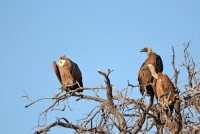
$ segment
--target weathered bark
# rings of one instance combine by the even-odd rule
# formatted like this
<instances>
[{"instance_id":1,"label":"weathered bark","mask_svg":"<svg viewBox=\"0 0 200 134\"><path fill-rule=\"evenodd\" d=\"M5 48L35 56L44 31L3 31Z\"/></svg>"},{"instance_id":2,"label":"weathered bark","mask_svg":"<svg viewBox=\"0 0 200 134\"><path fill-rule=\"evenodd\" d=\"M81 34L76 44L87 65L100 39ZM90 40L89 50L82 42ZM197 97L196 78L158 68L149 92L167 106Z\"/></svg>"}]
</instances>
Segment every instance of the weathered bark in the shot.
<instances>
[{"instance_id":1,"label":"weathered bark","mask_svg":"<svg viewBox=\"0 0 200 134\"><path fill-rule=\"evenodd\" d=\"M106 93L107 99L104 104L106 105L108 109L113 115L117 120L119 125L119 129L120 133L123 133L127 131L126 121L123 115L119 113L118 109L116 109L113 101L112 88L109 77L108 77L111 72L111 69L110 71L109 69L107 74L99 70L97 71L105 77L106 88L107 86L106 91Z\"/></svg>"},{"instance_id":2,"label":"weathered bark","mask_svg":"<svg viewBox=\"0 0 200 134\"><path fill-rule=\"evenodd\" d=\"M137 134L138 132L142 127L145 121L145 118L147 114L153 103L154 98L152 97L154 96L150 96L150 99L149 104L146 109L142 112L138 120L137 126L135 127L132 133L133 134Z\"/></svg>"}]
</instances>

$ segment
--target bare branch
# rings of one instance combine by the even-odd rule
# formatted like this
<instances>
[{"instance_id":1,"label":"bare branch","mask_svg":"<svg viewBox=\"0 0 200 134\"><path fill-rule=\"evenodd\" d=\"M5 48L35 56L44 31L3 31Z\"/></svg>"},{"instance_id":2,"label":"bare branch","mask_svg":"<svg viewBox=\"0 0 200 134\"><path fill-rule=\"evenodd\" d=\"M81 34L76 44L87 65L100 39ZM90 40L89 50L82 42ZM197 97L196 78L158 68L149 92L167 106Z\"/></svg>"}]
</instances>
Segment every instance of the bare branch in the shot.
<instances>
[{"instance_id":1,"label":"bare branch","mask_svg":"<svg viewBox=\"0 0 200 134\"><path fill-rule=\"evenodd\" d=\"M149 104L145 110L143 111L138 120L137 126L135 127L132 133L133 134L139 133L137 132L142 128L144 121L145 123L145 118L149 110L153 103L153 98L154 97L150 96L150 100Z\"/></svg>"},{"instance_id":2,"label":"bare branch","mask_svg":"<svg viewBox=\"0 0 200 134\"><path fill-rule=\"evenodd\" d=\"M180 71L177 70L175 66L175 54L174 47L172 47L172 54L173 52L172 57L172 65L174 72L174 79L175 77L174 82L174 87L177 89L178 75Z\"/></svg>"},{"instance_id":3,"label":"bare branch","mask_svg":"<svg viewBox=\"0 0 200 134\"><path fill-rule=\"evenodd\" d=\"M111 72L112 72L109 68L107 73L101 72L103 71L98 70L98 74L99 73L105 77L105 79L107 94L106 92L107 100L104 104L108 107L109 110L118 121L119 125L119 131L121 132L125 132L127 129L126 122L122 114L120 114L118 110L114 107L113 97L112 92L112 88L109 77L108 77Z\"/></svg>"},{"instance_id":4,"label":"bare branch","mask_svg":"<svg viewBox=\"0 0 200 134\"><path fill-rule=\"evenodd\" d=\"M93 132L105 134L110 134L110 132L107 132L95 127L96 128L89 128L77 125L74 125L70 123L64 123L60 121L57 121L47 126L42 129L35 132L34 134L38 134L45 133L53 127L57 126L61 126L61 127L74 129L76 131L80 131L81 129L81 132Z\"/></svg>"}]
</instances>

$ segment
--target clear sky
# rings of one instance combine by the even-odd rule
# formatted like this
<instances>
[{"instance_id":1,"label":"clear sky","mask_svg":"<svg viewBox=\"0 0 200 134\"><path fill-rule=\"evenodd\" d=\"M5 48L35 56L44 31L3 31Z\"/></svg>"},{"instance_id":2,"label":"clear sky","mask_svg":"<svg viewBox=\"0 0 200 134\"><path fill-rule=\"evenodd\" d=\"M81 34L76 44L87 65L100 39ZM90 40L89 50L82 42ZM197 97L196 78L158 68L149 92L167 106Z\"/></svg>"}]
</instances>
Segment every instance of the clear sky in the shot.
<instances>
[{"instance_id":1,"label":"clear sky","mask_svg":"<svg viewBox=\"0 0 200 134\"><path fill-rule=\"evenodd\" d=\"M160 1L156 0L152 1L120 0L61 0L57 1L49 0L0 0L0 62L1 60L0 73L1 88L0 101L1 106L0 115L1 118L0 123L1 133L14 134L32 134L36 129L31 129L37 125L38 113L45 109L50 103L39 103L27 109L23 108L29 102L22 98L24 89L32 99L37 99L43 97L50 97L55 93L59 92L58 88L61 86L53 72L52 61L58 61L60 55L64 54L78 64L83 74L83 82L85 87L94 87L99 85L99 83L104 84L103 77L97 73L96 67L99 67L103 72L109 68L114 70L110 76L113 85L120 90L126 87L128 79L133 84L138 84L137 79L138 71L141 65L146 58L146 54L139 52L142 47L149 46L162 57L164 65L164 72L172 78L173 72L171 65L172 46L174 46L176 53L176 66L184 71L180 66L183 58L183 44L191 41L190 51L192 56L198 64L200 61L200 6L200 1L196 0L190 1L186 0L166 1ZM58 113L50 112L48 123L54 122L55 117L67 117L73 121L85 114L88 109L91 102L75 102L72 98L69 102L74 111L69 113L69 109L63 113ZM138 89L133 89L131 96L135 98L141 97ZM53 129L49 134L63 133L67 131L64 129ZM181 80L187 80L187 76L182 73ZM84 92L86 95L91 93Z\"/></svg>"}]
</instances>

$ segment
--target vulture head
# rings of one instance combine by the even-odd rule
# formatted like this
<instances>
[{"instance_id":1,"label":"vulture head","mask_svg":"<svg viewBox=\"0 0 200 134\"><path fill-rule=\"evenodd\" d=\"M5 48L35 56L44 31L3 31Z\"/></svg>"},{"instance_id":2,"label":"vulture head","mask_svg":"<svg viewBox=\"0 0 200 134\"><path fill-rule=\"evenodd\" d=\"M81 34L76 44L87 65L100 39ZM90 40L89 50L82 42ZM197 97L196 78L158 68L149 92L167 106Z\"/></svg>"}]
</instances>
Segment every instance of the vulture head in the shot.
<instances>
[{"instance_id":1,"label":"vulture head","mask_svg":"<svg viewBox=\"0 0 200 134\"><path fill-rule=\"evenodd\" d=\"M152 49L148 47L146 47L142 49L141 48L140 52L146 52L148 54L152 52Z\"/></svg>"},{"instance_id":2,"label":"vulture head","mask_svg":"<svg viewBox=\"0 0 200 134\"><path fill-rule=\"evenodd\" d=\"M65 64L66 60L67 59L65 55L62 55L61 57L60 55L59 66L63 66Z\"/></svg>"},{"instance_id":3,"label":"vulture head","mask_svg":"<svg viewBox=\"0 0 200 134\"><path fill-rule=\"evenodd\" d=\"M150 71L152 76L156 79L158 79L158 75L155 70L155 68L152 64L148 64L148 65L142 68L142 70L149 70Z\"/></svg>"}]
</instances>

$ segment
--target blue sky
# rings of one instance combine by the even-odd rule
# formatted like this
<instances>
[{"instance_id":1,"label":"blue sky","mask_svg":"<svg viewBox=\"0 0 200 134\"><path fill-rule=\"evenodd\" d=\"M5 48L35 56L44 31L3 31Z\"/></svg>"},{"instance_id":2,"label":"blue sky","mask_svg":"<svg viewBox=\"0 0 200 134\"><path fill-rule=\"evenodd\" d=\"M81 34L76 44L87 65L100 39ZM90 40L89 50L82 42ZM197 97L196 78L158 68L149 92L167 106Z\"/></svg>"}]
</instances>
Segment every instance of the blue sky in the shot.
<instances>
[{"instance_id":1,"label":"blue sky","mask_svg":"<svg viewBox=\"0 0 200 134\"><path fill-rule=\"evenodd\" d=\"M191 40L191 45L189 49L194 60L199 64L200 58L199 52L200 34L200 3L198 0L190 1L177 0L172 2L168 1L140 1L126 0L122 1L116 0L61 0L57 1L49 0L0 0L0 47L1 45L0 54L1 65L0 70L1 90L0 99L1 109L0 113L1 119L1 132L10 134L14 133L23 134L30 134L34 132L33 127L37 125L37 121L38 113L45 109L50 103L49 102L39 103L27 109L23 107L29 102L22 98L24 89L32 99L44 97L51 97L53 93L58 93L60 85L53 71L52 65L52 61L58 61L60 55L64 54L78 64L83 74L84 87L94 87L103 82L103 77L96 72L96 66L105 72L108 68L114 70L110 76L112 83L120 90L125 88L128 80L133 84L137 84L137 77L138 71L141 65L146 58L146 54L139 52L142 47L149 46L162 57L164 66L164 72L172 78L173 72L171 65L172 46L174 46L176 53L176 64L179 69L182 69L180 80L187 80L184 69L179 66L182 62L183 56L183 44ZM85 114L90 107L84 102L75 102L72 98L69 102L74 112L67 111L64 113L50 113L48 123L54 122L55 117L61 117L65 116L73 121ZM133 89L130 96L137 98L141 97L139 90ZM65 129L53 129L49 134L62 133L66 132ZM91 93L84 92L86 95Z\"/></svg>"}]
</instances>

